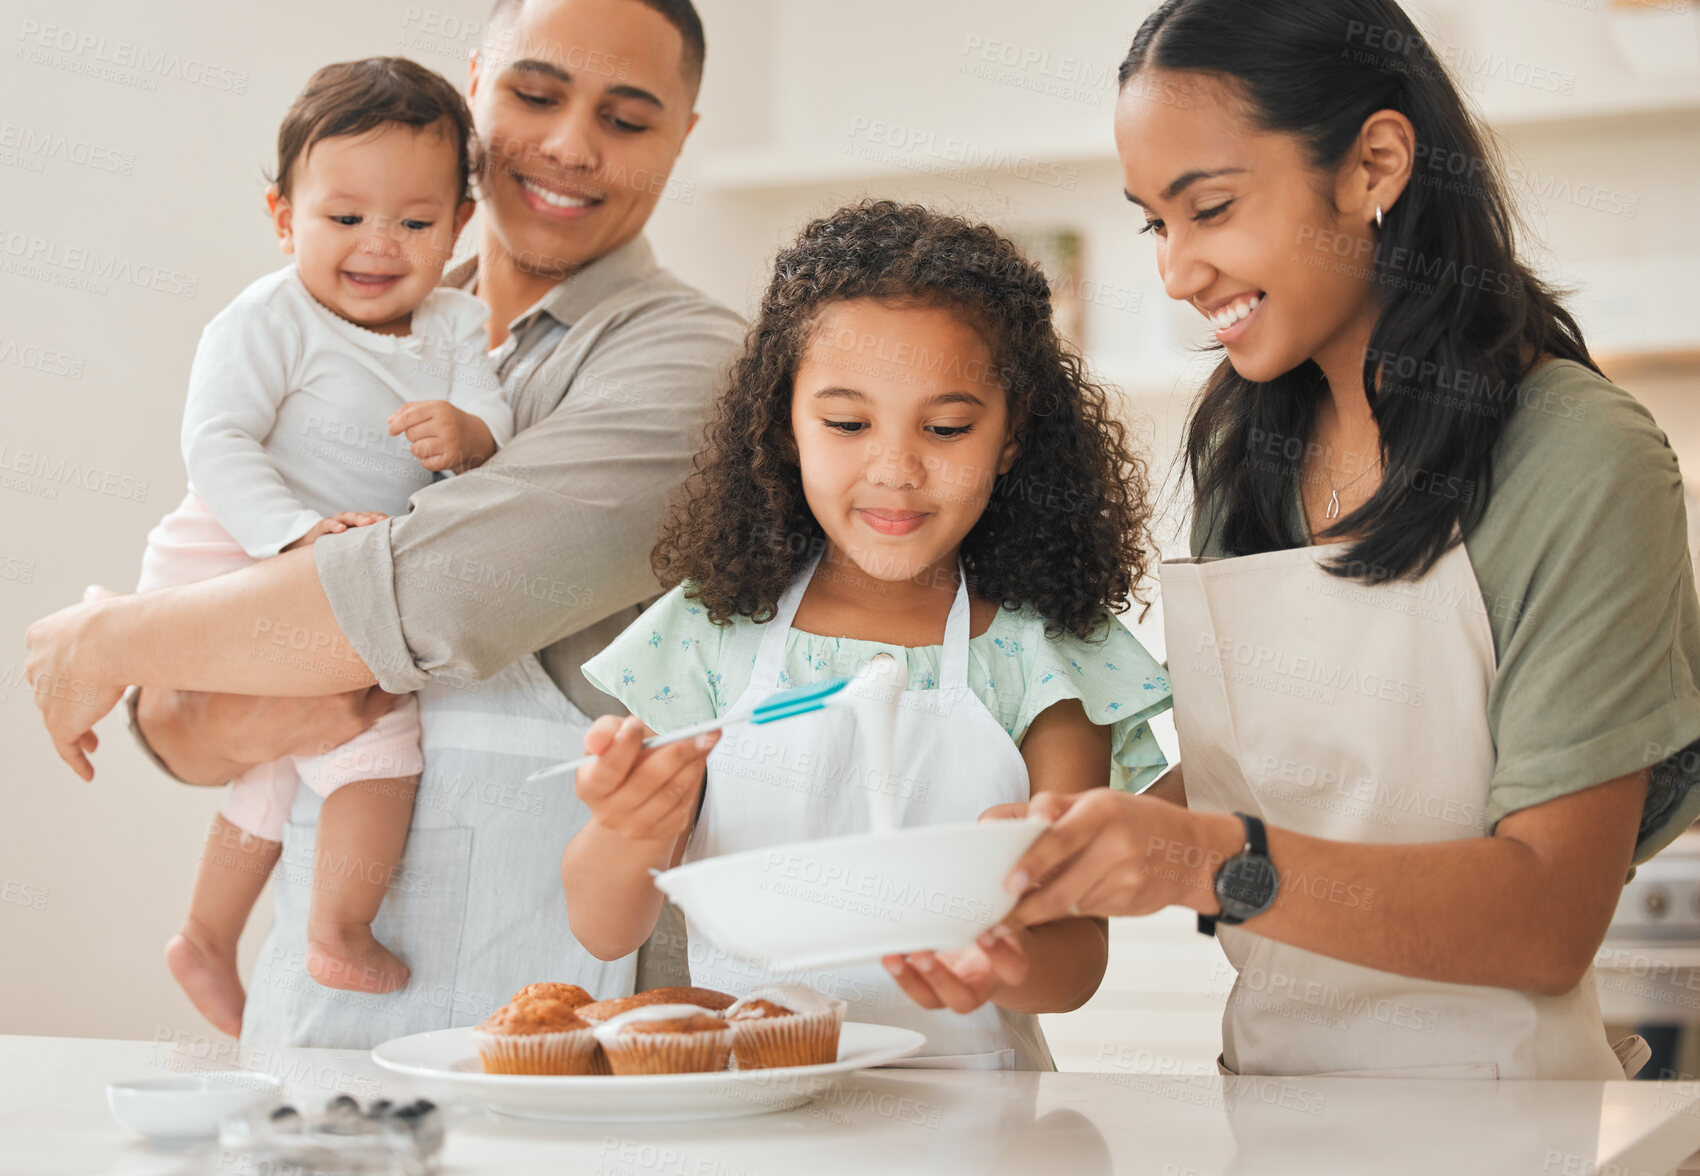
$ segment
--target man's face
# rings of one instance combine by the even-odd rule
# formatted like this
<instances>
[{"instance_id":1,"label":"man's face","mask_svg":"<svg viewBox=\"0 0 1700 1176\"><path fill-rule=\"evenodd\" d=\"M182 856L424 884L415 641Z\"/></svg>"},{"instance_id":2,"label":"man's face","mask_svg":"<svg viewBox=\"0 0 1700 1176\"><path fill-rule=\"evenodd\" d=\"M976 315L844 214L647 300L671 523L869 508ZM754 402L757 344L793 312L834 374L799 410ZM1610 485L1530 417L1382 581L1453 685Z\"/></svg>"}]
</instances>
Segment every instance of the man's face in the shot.
<instances>
[{"instance_id":1,"label":"man's face","mask_svg":"<svg viewBox=\"0 0 1700 1176\"><path fill-rule=\"evenodd\" d=\"M520 270L559 279L638 237L666 187L668 177L694 121L694 88L683 75L683 36L658 13L636 0L529 0L508 24L494 26L473 62L469 88L472 110L486 156L480 183L481 206L491 232Z\"/></svg>"}]
</instances>

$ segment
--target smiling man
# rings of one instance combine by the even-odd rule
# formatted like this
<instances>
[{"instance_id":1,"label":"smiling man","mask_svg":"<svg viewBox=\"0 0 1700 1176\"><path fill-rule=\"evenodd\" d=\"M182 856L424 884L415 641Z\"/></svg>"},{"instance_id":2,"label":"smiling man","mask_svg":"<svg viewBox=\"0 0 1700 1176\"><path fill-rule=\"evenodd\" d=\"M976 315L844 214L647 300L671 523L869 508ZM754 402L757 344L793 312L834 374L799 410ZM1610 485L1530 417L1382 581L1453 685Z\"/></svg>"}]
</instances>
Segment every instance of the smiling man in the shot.
<instances>
[{"instance_id":1,"label":"smiling man","mask_svg":"<svg viewBox=\"0 0 1700 1176\"><path fill-rule=\"evenodd\" d=\"M740 318L661 270L641 235L691 130L704 57L703 30L690 0L502 0L471 68L469 95L484 152L478 256L445 277L491 306L491 345L520 431L486 466L417 492L407 515L336 535L225 578L70 608L31 627L32 665L54 675L77 663L79 714L57 709L45 715L62 757L86 775L87 730L130 683L133 725L163 767L187 783L221 784L250 765L343 742L383 713L393 693L419 693L426 759L408 844L374 929L411 966L412 983L387 996L327 988L304 973L304 924L313 880L368 870L364 863L314 861L318 797L301 789L273 886L276 921L255 968L243 1017L244 1042L361 1048L397 1035L476 1022L533 980L573 981L604 998L632 991L635 961L595 962L571 939L558 874L560 851L585 818L569 783L527 784L530 771L578 753L590 716L621 711L578 671L658 593L648 557L670 494L683 482L721 372L743 334ZM682 942L663 933L651 941L675 952ZM644 982L662 983L671 973L658 963Z\"/></svg>"}]
</instances>

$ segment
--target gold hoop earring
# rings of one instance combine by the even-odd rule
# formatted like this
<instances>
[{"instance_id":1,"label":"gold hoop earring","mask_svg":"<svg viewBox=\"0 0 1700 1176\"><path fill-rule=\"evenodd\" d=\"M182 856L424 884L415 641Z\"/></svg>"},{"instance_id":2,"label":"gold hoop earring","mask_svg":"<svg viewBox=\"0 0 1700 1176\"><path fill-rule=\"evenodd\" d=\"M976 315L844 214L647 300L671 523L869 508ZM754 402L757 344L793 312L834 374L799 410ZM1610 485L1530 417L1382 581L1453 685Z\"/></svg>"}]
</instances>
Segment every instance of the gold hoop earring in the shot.
<instances>
[{"instance_id":1,"label":"gold hoop earring","mask_svg":"<svg viewBox=\"0 0 1700 1176\"><path fill-rule=\"evenodd\" d=\"M1379 231L1383 226L1383 211L1381 206L1377 205L1375 212L1375 224Z\"/></svg>"}]
</instances>

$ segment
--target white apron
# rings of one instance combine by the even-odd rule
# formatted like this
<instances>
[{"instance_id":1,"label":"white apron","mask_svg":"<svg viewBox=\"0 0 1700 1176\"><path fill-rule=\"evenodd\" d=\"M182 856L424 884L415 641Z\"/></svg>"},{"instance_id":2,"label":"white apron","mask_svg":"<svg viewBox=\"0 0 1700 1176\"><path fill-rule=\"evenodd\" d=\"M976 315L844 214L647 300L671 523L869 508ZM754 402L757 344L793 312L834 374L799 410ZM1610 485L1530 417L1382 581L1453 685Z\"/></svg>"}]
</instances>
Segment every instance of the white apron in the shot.
<instances>
[{"instance_id":1,"label":"white apron","mask_svg":"<svg viewBox=\"0 0 1700 1176\"><path fill-rule=\"evenodd\" d=\"M420 691L425 763L406 846L372 930L411 969L410 985L398 992L377 996L325 988L306 975L303 958L319 796L300 789L273 880L274 922L254 967L244 1018L242 1041L257 1045L368 1048L396 1036L477 1023L529 982L574 982L602 999L632 992L636 955L605 963L584 952L570 932L558 865L564 846L589 818L570 777L527 784L528 773L579 754L590 721L563 695L533 655L525 655L483 683L432 682Z\"/></svg>"},{"instance_id":2,"label":"white apron","mask_svg":"<svg viewBox=\"0 0 1700 1176\"><path fill-rule=\"evenodd\" d=\"M1343 546L1304 547L1229 559L1166 561L1161 572L1167 646L1188 806L1200 811L1244 811L1275 827L1321 838L1362 843L1415 844L1486 835L1485 811L1496 754L1486 715L1497 660L1485 606L1466 551L1460 542L1423 579L1369 587L1330 575L1320 566ZM1248 1075L1380 1074L1390 1076L1621 1079L1625 1071L1606 1038L1591 968L1576 989L1562 996L1417 980L1350 964L1258 936L1254 919L1243 927L1218 926L1217 937L1238 974L1223 1018L1224 1064L1230 1072ZM1277 861L1283 891L1304 891L1369 913L1377 896Z\"/></svg>"},{"instance_id":3,"label":"white apron","mask_svg":"<svg viewBox=\"0 0 1700 1176\"><path fill-rule=\"evenodd\" d=\"M868 789L879 785L879 769L858 745L854 717L848 710L828 709L770 725L731 728L709 756L705 796L683 860L690 861L772 845L869 832ZM938 689L903 691L899 705L891 760L894 819L899 827L975 821L988 806L1029 800L1027 768L1010 736L968 687L970 616L966 577L962 578L946 624ZM945 1068L1054 1069L1035 1016L1004 1011L988 1003L968 1015L922 1008L908 997L878 962L794 973L731 956L691 925L687 934L692 983L739 995L763 983L800 982L848 1002L847 1020L911 1027L928 1037L919 1065ZM732 709L750 707L778 688L793 618L820 558L816 556L785 592L764 631L749 685Z\"/></svg>"}]
</instances>

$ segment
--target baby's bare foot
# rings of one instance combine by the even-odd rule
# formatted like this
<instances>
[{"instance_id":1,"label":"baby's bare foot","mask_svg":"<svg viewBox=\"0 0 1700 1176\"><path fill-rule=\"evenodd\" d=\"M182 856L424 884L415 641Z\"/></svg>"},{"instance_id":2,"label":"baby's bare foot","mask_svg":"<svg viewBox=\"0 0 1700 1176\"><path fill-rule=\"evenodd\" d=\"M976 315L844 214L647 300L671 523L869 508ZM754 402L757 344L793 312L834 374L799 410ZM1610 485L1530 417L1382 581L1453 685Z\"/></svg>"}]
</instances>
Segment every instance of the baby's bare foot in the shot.
<instances>
[{"instance_id":1,"label":"baby's bare foot","mask_svg":"<svg viewBox=\"0 0 1700 1176\"><path fill-rule=\"evenodd\" d=\"M165 958L171 974L198 1011L217 1029L233 1037L240 1037L245 1000L245 994L233 953L223 952L192 926L186 926L166 944Z\"/></svg>"},{"instance_id":2,"label":"baby's bare foot","mask_svg":"<svg viewBox=\"0 0 1700 1176\"><path fill-rule=\"evenodd\" d=\"M312 978L325 987L379 994L388 993L404 987L409 982L410 972L404 963L375 939L367 925L356 924L309 932L306 968Z\"/></svg>"}]
</instances>

